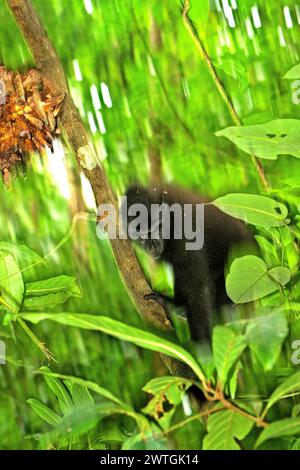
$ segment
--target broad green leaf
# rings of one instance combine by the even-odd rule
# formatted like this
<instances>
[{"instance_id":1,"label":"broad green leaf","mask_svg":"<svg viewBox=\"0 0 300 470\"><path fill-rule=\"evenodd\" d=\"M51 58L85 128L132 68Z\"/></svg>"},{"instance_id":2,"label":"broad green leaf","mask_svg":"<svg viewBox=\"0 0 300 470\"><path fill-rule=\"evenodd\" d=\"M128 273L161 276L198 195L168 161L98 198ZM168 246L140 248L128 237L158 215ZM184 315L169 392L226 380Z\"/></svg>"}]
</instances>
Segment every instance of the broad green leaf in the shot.
<instances>
[{"instance_id":1,"label":"broad green leaf","mask_svg":"<svg viewBox=\"0 0 300 470\"><path fill-rule=\"evenodd\" d=\"M212 342L213 346L213 352L214 362L217 370L218 376L218 381L220 384L222 389L224 388L228 375L231 369L242 353L246 346L246 344L244 336L237 334L229 328L224 326L216 326L213 330L213 338Z\"/></svg>"},{"instance_id":2,"label":"broad green leaf","mask_svg":"<svg viewBox=\"0 0 300 470\"><path fill-rule=\"evenodd\" d=\"M50 443L57 442L58 440L62 440L62 445L66 445L69 441L70 437L77 437L88 432L89 431L94 428L98 421L106 417L110 417L114 415L125 415L135 420L141 432L145 432L150 428L150 424L146 418L146 417L141 414L130 411L119 406L104 402L91 406L85 408L73 409L70 413L62 418L60 422L56 425L55 429L47 433L30 436L39 440L43 439L44 445L48 447Z\"/></svg>"},{"instance_id":3,"label":"broad green leaf","mask_svg":"<svg viewBox=\"0 0 300 470\"><path fill-rule=\"evenodd\" d=\"M19 270L19 267L11 255L6 255L2 252L0 255L0 294L5 303L9 306L8 311L13 310L15 314L18 312L23 299L24 289L23 277Z\"/></svg>"},{"instance_id":4,"label":"broad green leaf","mask_svg":"<svg viewBox=\"0 0 300 470\"><path fill-rule=\"evenodd\" d=\"M266 410L270 409L277 401L281 399L285 396L295 392L300 391L300 371L299 371L294 374L290 376L274 390L269 399L266 408Z\"/></svg>"},{"instance_id":5,"label":"broad green leaf","mask_svg":"<svg viewBox=\"0 0 300 470\"><path fill-rule=\"evenodd\" d=\"M62 291L71 290L76 284L76 278L64 275L59 276L43 280L29 283L26 284L26 296L38 296L52 293L56 293Z\"/></svg>"},{"instance_id":6,"label":"broad green leaf","mask_svg":"<svg viewBox=\"0 0 300 470\"><path fill-rule=\"evenodd\" d=\"M269 439L300 434L300 417L294 418L288 418L273 422L266 427L260 434L255 444L255 448L259 447L262 443Z\"/></svg>"},{"instance_id":7,"label":"broad green leaf","mask_svg":"<svg viewBox=\"0 0 300 470\"><path fill-rule=\"evenodd\" d=\"M75 313L57 313L53 314L47 313L42 313L30 314L22 313L22 318L33 323L38 323L44 320L51 320L61 324L67 325L90 330L100 331L125 341L131 342L136 345L150 350L160 352L185 363L190 367L201 381L206 380L200 366L193 357L193 356L180 346L151 333L128 325L107 317Z\"/></svg>"},{"instance_id":8,"label":"broad green leaf","mask_svg":"<svg viewBox=\"0 0 300 470\"><path fill-rule=\"evenodd\" d=\"M248 255L243 257L235 259L231 265L229 274L227 275L226 282L226 290L231 300L235 303L244 303L259 299L278 290L278 283L282 286L286 285L290 280L291 274L288 268L282 267L277 267L269 269L263 260L256 256Z\"/></svg>"},{"instance_id":9,"label":"broad green leaf","mask_svg":"<svg viewBox=\"0 0 300 470\"><path fill-rule=\"evenodd\" d=\"M294 66L284 75L283 79L299 79L300 77L300 64L298 64Z\"/></svg>"},{"instance_id":10,"label":"broad green leaf","mask_svg":"<svg viewBox=\"0 0 300 470\"><path fill-rule=\"evenodd\" d=\"M253 194L244 194L234 193L232 194L228 194L213 201L213 204L221 210L231 216L242 220L253 225L269 227L281 226L285 224L285 220L288 214L287 208L282 204L271 198Z\"/></svg>"},{"instance_id":11,"label":"broad green leaf","mask_svg":"<svg viewBox=\"0 0 300 470\"><path fill-rule=\"evenodd\" d=\"M279 310L269 314L269 315L260 316L250 321L247 326L246 333L246 338L248 345L262 365L265 371L271 370L274 365L275 364L281 350L282 345L288 333L288 327L285 315L281 310Z\"/></svg>"},{"instance_id":12,"label":"broad green leaf","mask_svg":"<svg viewBox=\"0 0 300 470\"><path fill-rule=\"evenodd\" d=\"M96 426L97 422L101 419L101 415L98 412L96 404L91 406L76 408L74 407L70 414L64 416L61 420L56 426L56 428L54 432L58 432L60 434L65 435L66 432L68 436L76 437L85 434Z\"/></svg>"},{"instance_id":13,"label":"broad green leaf","mask_svg":"<svg viewBox=\"0 0 300 470\"><path fill-rule=\"evenodd\" d=\"M38 373L51 377L63 380L67 380L69 382L77 384L90 390L114 402L119 405L123 406L127 406L118 398L114 395L108 390L104 388L93 382L89 381L76 377L58 373L53 372L48 368L44 366L39 369Z\"/></svg>"},{"instance_id":14,"label":"broad green leaf","mask_svg":"<svg viewBox=\"0 0 300 470\"><path fill-rule=\"evenodd\" d=\"M253 425L253 421L252 420L233 411L229 410L224 411L219 411L214 413L209 416L207 423L208 434L204 437L203 444L203 450L240 450L240 447L234 438L241 440L245 438L250 431Z\"/></svg>"},{"instance_id":15,"label":"broad green leaf","mask_svg":"<svg viewBox=\"0 0 300 470\"><path fill-rule=\"evenodd\" d=\"M172 385L176 385L177 389L187 390L191 386L193 385L193 382L189 380L182 377L170 376L164 376L166 377L161 377L150 380L142 389L146 392L155 395L163 392L164 394Z\"/></svg>"},{"instance_id":16,"label":"broad green leaf","mask_svg":"<svg viewBox=\"0 0 300 470\"><path fill-rule=\"evenodd\" d=\"M47 384L50 389L56 396L59 402L60 408L63 414L66 416L70 414L74 408L74 406L69 393L66 389L64 385L57 379L56 378L45 375L45 380Z\"/></svg>"},{"instance_id":17,"label":"broad green leaf","mask_svg":"<svg viewBox=\"0 0 300 470\"><path fill-rule=\"evenodd\" d=\"M38 400L34 399L29 399L27 401L39 417L41 418L48 423L54 426L55 426L61 422L62 418L50 408Z\"/></svg>"},{"instance_id":18,"label":"broad green leaf","mask_svg":"<svg viewBox=\"0 0 300 470\"><path fill-rule=\"evenodd\" d=\"M23 303L22 309L23 311L30 310L32 311L37 310L41 310L51 308L64 303L68 300L73 296L72 292L68 291L64 291L62 292L54 293L50 294L42 295L34 297L26 297Z\"/></svg>"},{"instance_id":19,"label":"broad green leaf","mask_svg":"<svg viewBox=\"0 0 300 470\"><path fill-rule=\"evenodd\" d=\"M249 154L253 154L259 158L270 159L277 159L277 155L291 155L300 159L300 143L299 139L300 127L300 120L294 119L278 119L262 124L247 126L234 126L226 128L216 133L218 137L222 136L227 138L245 152Z\"/></svg>"},{"instance_id":20,"label":"broad green leaf","mask_svg":"<svg viewBox=\"0 0 300 470\"><path fill-rule=\"evenodd\" d=\"M154 395L153 397L143 409L143 412L153 417L160 425L163 429L167 429L169 427L177 406L181 403L183 396L188 388L192 385L192 382L181 377L171 377L160 377L156 379L153 379L144 386L143 390L148 393Z\"/></svg>"},{"instance_id":21,"label":"broad green leaf","mask_svg":"<svg viewBox=\"0 0 300 470\"><path fill-rule=\"evenodd\" d=\"M276 282L282 286L284 286L290 281L291 275L291 271L287 268L283 266L279 266L273 268L268 271L268 274L270 278L275 280Z\"/></svg>"}]
</instances>

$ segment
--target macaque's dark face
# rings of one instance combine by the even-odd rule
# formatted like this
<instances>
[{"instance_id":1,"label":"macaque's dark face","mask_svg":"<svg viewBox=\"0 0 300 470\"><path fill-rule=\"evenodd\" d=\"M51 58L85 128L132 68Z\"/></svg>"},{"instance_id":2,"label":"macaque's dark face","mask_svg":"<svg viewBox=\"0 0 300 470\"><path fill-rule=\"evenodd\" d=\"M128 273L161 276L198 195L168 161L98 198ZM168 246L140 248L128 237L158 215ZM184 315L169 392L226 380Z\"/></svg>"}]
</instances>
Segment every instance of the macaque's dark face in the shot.
<instances>
[{"instance_id":1,"label":"macaque's dark face","mask_svg":"<svg viewBox=\"0 0 300 470\"><path fill-rule=\"evenodd\" d=\"M127 212L124 207L121 208L122 218L127 224L127 229L128 237L138 244L150 254L153 258L158 259L162 256L164 249L164 242L161 231L161 220L156 218L152 220L151 215L151 204L159 203L159 201L153 200L153 196L145 188L133 187L127 193ZM139 213L138 223L135 223L136 217L130 213L130 209L137 204L142 204L147 211L145 216L142 218Z\"/></svg>"}]
</instances>

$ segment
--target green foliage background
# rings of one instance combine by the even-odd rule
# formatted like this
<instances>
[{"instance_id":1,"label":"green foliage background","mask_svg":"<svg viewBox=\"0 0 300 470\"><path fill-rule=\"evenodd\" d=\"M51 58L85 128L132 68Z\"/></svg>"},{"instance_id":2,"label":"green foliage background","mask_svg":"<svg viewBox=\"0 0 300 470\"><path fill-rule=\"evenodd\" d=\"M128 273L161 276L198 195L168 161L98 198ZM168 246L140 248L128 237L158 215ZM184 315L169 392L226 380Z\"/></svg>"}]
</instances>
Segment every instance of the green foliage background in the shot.
<instances>
[{"instance_id":1,"label":"green foliage background","mask_svg":"<svg viewBox=\"0 0 300 470\"><path fill-rule=\"evenodd\" d=\"M180 1L172 0L90 0L94 11L89 15L84 0L32 0L34 5L63 64L73 97L95 144L114 190L121 195L128 184L138 180L145 183L156 176L150 156L152 151L161 158L163 178L215 198L230 193L262 193L255 168L249 156L224 137L216 137L215 132L233 125L227 109L183 24ZM218 1L212 1L205 30L202 21L205 2L198 1L191 11L191 15L224 84L244 124L259 124L278 119L299 119L300 108L292 102L292 81L283 77L299 60L299 26L295 1L239 0L234 15L236 26L230 28ZM42 355L18 323L1 325L0 338L6 342L8 363L0 367L0 449L63 448L120 448L126 441L129 448L135 448L134 437L137 433L134 423L126 416L102 411L105 417L75 432L66 443L53 434L37 441L24 436L49 432L49 425L26 400L35 397L59 414L57 399L40 374L34 374L43 363ZM24 244L43 256L50 252L68 232L75 213L86 208L87 188L80 178L73 156L66 149L63 163L67 179L63 182L57 156L33 157L25 176L17 178L10 189L0 186L0 241ZM50 363L51 371L83 378L109 390L131 409L140 410L149 402L149 396L142 389L148 380L168 374L153 353L101 333L64 326L47 321L30 327L55 355L57 363ZM53 306L51 312L81 312L109 317L139 328L144 328L121 281L108 243L97 238L94 223L80 220L64 245L48 257L46 266L41 264L23 273L25 283L61 275L75 276L83 296L69 298L65 304ZM30 54L3 0L1 0L0 19L0 59L8 69L25 70L33 65ZM150 435L145 445L149 448L163 447L180 449L201 447L205 427L196 420L168 434L155 439ZM280 201L284 201L284 180L299 175L300 161L289 154L274 160L262 160L266 175ZM153 286L169 288L165 272L153 269L141 254ZM175 414L165 420L165 426L186 418L186 408L180 405L182 396L175 393L170 402L177 406ZM274 373L265 371L260 394L266 399L277 384ZM290 417L293 404L283 401L270 420L277 420ZM299 194L294 190L287 195L294 217L299 211ZM74 390L69 383L72 399L81 393L81 401L92 403L85 387ZM299 445L283 438L279 437L267 442L275 448ZM249 433L242 422L236 422L233 434L241 440ZM113 107L109 107L101 94L101 83L108 85ZM262 27L255 28L251 14L253 6L258 6ZM101 102L101 110L95 108L91 93L91 86L97 87ZM245 448L252 448L259 433L258 428L246 438ZM287 27L283 12L285 6L289 5L294 27ZM283 355L276 363L279 368L292 367ZM82 77L79 82L75 75L74 61L78 61ZM206 435L203 448L214 445ZM245 376L251 376L251 367L259 367L251 362ZM223 415L223 427L232 415ZM87 421L95 418L81 411ZM68 183L69 197L62 190ZM235 440L223 445L235 446ZM298 260L293 268L297 274Z\"/></svg>"}]
</instances>

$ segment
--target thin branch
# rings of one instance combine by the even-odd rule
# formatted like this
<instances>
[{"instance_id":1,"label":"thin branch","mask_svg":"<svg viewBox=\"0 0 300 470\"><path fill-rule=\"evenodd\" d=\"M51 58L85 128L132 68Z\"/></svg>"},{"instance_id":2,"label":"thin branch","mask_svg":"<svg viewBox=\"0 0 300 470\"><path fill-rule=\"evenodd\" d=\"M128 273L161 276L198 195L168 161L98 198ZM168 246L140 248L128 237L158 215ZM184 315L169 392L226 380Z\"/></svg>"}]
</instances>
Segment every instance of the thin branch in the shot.
<instances>
[{"instance_id":1,"label":"thin branch","mask_svg":"<svg viewBox=\"0 0 300 470\"><path fill-rule=\"evenodd\" d=\"M18 312L10 305L4 300L2 296L0 296L0 304L2 305L10 312L15 316L16 316L16 320L25 332L31 339L38 348L42 351L43 355L47 358L49 362L52 360L57 363L54 356L51 352L45 345L45 344L41 342L24 321L19 317L18 316Z\"/></svg>"},{"instance_id":2,"label":"thin branch","mask_svg":"<svg viewBox=\"0 0 300 470\"><path fill-rule=\"evenodd\" d=\"M236 110L224 86L219 77L217 72L207 51L192 22L189 17L189 11L191 7L191 3L190 0L185 0L184 3L182 14L184 25L192 39L197 49L200 53L204 60L208 70L219 92L227 107L233 121L236 126L242 126L242 121L238 115ZM266 178L263 167L261 163L255 156L256 155L251 154L251 159L255 167L259 177L261 183L263 187L267 192L270 191L270 186Z\"/></svg>"},{"instance_id":3,"label":"thin branch","mask_svg":"<svg viewBox=\"0 0 300 470\"><path fill-rule=\"evenodd\" d=\"M261 416L256 416L249 413L237 405L233 403L224 396L223 392L219 388L218 384L215 390L208 381L205 386L204 394L208 401L216 402L220 402L225 408L243 416L255 422L258 427L262 427L264 428L268 426L268 423L263 420Z\"/></svg>"},{"instance_id":4,"label":"thin branch","mask_svg":"<svg viewBox=\"0 0 300 470\"><path fill-rule=\"evenodd\" d=\"M53 353L46 347L44 343L42 343L24 321L19 317L17 317L17 321L22 328L31 339L34 343L41 351L43 354L48 360L50 362L52 361L57 362Z\"/></svg>"},{"instance_id":5,"label":"thin branch","mask_svg":"<svg viewBox=\"0 0 300 470\"><path fill-rule=\"evenodd\" d=\"M212 408L206 409L181 421L170 427L164 431L160 433L157 437L159 438L163 436L165 436L181 428L194 421L199 420L204 417L206 417L212 414L220 411L224 411L225 407L224 408L220 407L216 408Z\"/></svg>"}]
</instances>

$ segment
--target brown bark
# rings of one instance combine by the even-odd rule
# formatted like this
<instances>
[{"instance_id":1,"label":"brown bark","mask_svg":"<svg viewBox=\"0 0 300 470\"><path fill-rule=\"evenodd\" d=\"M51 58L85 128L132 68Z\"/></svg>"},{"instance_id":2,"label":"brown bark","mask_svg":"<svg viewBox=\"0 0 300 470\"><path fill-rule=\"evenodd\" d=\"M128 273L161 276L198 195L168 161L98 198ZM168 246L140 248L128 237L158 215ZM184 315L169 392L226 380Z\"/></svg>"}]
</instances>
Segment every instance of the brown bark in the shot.
<instances>
[{"instance_id":1,"label":"brown bark","mask_svg":"<svg viewBox=\"0 0 300 470\"><path fill-rule=\"evenodd\" d=\"M112 190L83 123L70 95L63 68L54 48L48 38L39 19L32 6L30 0L7 0L7 4L27 42L33 56L36 66L56 94L66 93L66 97L60 119L60 126L67 140L74 150L78 164L85 174L91 184L97 206L104 203L118 206L117 200ZM115 239L110 241L116 261L126 287L134 302L141 317L155 327L165 331L172 328L163 308L157 302L144 300L144 295L149 294L151 290L138 263L129 240Z\"/></svg>"}]
</instances>

